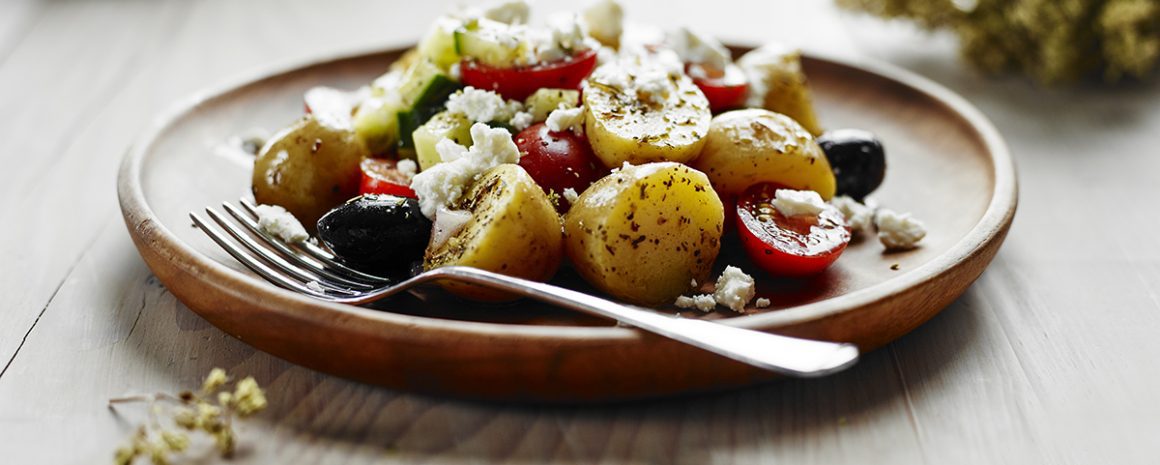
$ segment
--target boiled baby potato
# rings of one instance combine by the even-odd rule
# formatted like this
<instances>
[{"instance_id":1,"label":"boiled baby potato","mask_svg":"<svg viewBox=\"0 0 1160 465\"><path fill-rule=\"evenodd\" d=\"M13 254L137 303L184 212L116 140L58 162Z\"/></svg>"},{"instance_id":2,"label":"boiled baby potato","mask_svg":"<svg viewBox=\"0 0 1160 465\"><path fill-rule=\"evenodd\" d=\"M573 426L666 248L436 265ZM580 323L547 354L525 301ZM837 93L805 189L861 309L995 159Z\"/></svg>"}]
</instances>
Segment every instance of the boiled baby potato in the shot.
<instances>
[{"instance_id":1,"label":"boiled baby potato","mask_svg":"<svg viewBox=\"0 0 1160 465\"><path fill-rule=\"evenodd\" d=\"M314 229L317 220L331 209L358 194L361 160L369 155L367 148L351 129L335 127L322 123L313 116L307 116L272 137L260 151L255 163L252 178L252 186L255 199L260 204L278 205L285 208L310 229Z\"/></svg>"},{"instance_id":2,"label":"boiled baby potato","mask_svg":"<svg viewBox=\"0 0 1160 465\"><path fill-rule=\"evenodd\" d=\"M836 182L826 157L809 132L788 116L761 109L747 109L723 113L713 118L706 143L700 155L691 165L707 174L717 192L725 196L736 196L752 185L764 182L777 183L793 189L817 191L827 201L834 195Z\"/></svg>"},{"instance_id":3,"label":"boiled baby potato","mask_svg":"<svg viewBox=\"0 0 1160 465\"><path fill-rule=\"evenodd\" d=\"M536 281L545 281L554 275L562 259L562 232L560 219L547 196L524 169L515 164L504 164L486 171L474 182L461 200L448 208L470 213L470 218L452 235L439 244L433 243L428 246L424 259L424 268L428 270L444 266L463 265ZM443 287L454 294L471 299L492 301L513 300L513 295L462 283L444 282ZM436 227L441 223L437 216Z\"/></svg>"},{"instance_id":4,"label":"boiled baby potato","mask_svg":"<svg viewBox=\"0 0 1160 465\"><path fill-rule=\"evenodd\" d=\"M565 251L579 273L598 289L628 302L653 306L671 303L690 288L692 279L702 282L708 279L714 261L719 252L724 220L723 205L704 174L685 165L670 161L625 167L596 182L582 193L565 217Z\"/></svg>"},{"instance_id":5,"label":"boiled baby potato","mask_svg":"<svg viewBox=\"0 0 1160 465\"><path fill-rule=\"evenodd\" d=\"M818 122L813 105L807 78L802 69L799 51L776 44L768 44L751 51L742 56L737 63L745 72L751 83L752 92L748 106L763 108L786 115L794 119L813 135L818 137L824 131Z\"/></svg>"},{"instance_id":6,"label":"boiled baby potato","mask_svg":"<svg viewBox=\"0 0 1160 465\"><path fill-rule=\"evenodd\" d=\"M659 161L687 162L697 156L704 142L711 116L707 99L690 78L682 73L672 73L659 63L634 64L622 62L613 62L601 66L594 71L582 96L585 109L585 131L595 154L607 167L616 167L625 162L637 164Z\"/></svg>"}]
</instances>

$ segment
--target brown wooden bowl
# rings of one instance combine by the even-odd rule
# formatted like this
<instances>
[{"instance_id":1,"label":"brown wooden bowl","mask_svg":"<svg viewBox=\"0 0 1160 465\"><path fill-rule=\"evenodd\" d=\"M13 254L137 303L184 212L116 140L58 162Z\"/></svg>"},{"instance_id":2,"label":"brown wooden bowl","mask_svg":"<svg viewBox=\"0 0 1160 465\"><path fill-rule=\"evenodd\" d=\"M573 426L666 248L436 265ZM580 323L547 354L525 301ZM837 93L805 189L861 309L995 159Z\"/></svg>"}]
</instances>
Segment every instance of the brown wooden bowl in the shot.
<instances>
[{"instance_id":1,"label":"brown wooden bowl","mask_svg":"<svg viewBox=\"0 0 1160 465\"><path fill-rule=\"evenodd\" d=\"M772 374L649 334L530 302L498 306L459 301L435 289L388 301L373 309L325 303L275 287L250 273L191 226L187 213L248 195L252 160L214 147L254 126L274 130L291 122L301 113L303 92L316 84L353 89L381 74L402 49L339 57L284 69L193 98L157 122L124 159L117 187L125 223L142 257L160 280L188 307L229 334L275 356L331 374L403 390L473 398L518 401L610 401L735 387L773 378ZM1012 221L1018 198L1013 163L998 132L974 107L955 94L923 78L883 64L859 63L807 55L804 59L820 117L827 128L856 127L877 132L887 148L889 168L884 186L871 197L891 209L912 212L926 223L930 233L918 250L887 254L873 237L855 241L836 265L822 275L808 280L777 279L758 272L737 249L727 247L718 263L739 265L758 277L760 295L773 299L773 307L742 316L719 313L685 316L718 319L727 324L808 338L854 342L867 351L900 337L929 319L965 291L995 255ZM588 289L566 268L555 281L563 285Z\"/></svg>"}]
</instances>

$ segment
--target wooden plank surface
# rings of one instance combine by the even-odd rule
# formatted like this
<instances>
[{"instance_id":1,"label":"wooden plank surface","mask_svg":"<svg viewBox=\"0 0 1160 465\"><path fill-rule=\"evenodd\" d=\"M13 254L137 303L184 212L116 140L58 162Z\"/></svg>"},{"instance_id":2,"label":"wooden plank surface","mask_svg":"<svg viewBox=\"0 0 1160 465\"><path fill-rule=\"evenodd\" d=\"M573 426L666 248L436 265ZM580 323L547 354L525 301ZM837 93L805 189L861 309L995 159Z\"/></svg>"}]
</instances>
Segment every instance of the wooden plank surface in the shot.
<instances>
[{"instance_id":1,"label":"wooden plank surface","mask_svg":"<svg viewBox=\"0 0 1160 465\"><path fill-rule=\"evenodd\" d=\"M346 49L401 43L419 34L450 1L414 3L219 1L4 2L0 7L0 103L4 110L0 214L13 223L0 235L0 293L5 300L0 323L0 463L101 463L144 413L130 406L111 414L104 400L124 393L189 388L213 365L256 376L270 390L271 410L242 428L240 463L901 463L1153 463L1159 451L1160 409L1153 396L1160 385L1160 242L1152 238L1160 223L1148 202L1159 197L1160 83L1150 83L1113 89L1038 89L1017 79L981 80L955 60L951 40L843 15L822 2L777 2L756 7L737 0L714 2L629 1L629 12L661 24L692 23L733 41L778 39L830 53L886 59L940 81L981 107L1007 138L1020 168L1021 206L1007 243L980 282L940 316L888 348L870 354L851 371L820 380L790 381L693 399L583 408L488 405L395 393L319 374L275 359L227 336L188 311L150 277L120 224L113 191L116 166L124 149L155 114L183 95L256 69ZM566 2L543 1L543 10L559 10Z\"/></svg>"}]
</instances>

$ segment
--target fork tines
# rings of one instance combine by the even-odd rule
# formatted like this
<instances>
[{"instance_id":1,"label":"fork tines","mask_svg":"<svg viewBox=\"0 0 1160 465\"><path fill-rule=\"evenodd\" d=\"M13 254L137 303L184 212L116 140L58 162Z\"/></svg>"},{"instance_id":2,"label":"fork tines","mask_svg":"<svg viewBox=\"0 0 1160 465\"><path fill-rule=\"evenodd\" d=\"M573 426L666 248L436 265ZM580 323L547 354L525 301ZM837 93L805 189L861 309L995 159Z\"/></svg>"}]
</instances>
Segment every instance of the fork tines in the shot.
<instances>
[{"instance_id":1,"label":"fork tines","mask_svg":"<svg viewBox=\"0 0 1160 465\"><path fill-rule=\"evenodd\" d=\"M237 260L269 281L282 287L323 299L340 299L359 295L391 283L388 279L354 270L337 261L336 256L309 241L291 244L265 231L259 226L257 210L250 201L241 198L239 208L228 202L223 202L222 207L229 215L223 215L210 206L205 209L206 214L216 223L217 227L204 220L195 212L189 213L193 222L215 242Z\"/></svg>"}]
</instances>

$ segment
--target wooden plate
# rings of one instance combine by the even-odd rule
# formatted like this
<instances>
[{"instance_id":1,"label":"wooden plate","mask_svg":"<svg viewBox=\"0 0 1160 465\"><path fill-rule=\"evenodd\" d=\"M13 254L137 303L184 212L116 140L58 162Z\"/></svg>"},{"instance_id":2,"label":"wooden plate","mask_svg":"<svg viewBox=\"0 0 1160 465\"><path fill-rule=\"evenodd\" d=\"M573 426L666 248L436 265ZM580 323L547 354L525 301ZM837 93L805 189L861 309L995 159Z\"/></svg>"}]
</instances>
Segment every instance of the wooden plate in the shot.
<instances>
[{"instance_id":1,"label":"wooden plate","mask_svg":"<svg viewBox=\"0 0 1160 465\"><path fill-rule=\"evenodd\" d=\"M521 401L603 401L666 395L739 386L773 378L772 374L658 337L529 302L505 306L483 305L456 300L435 290L386 302L376 309L324 303L277 288L251 274L192 227L187 213L248 195L252 160L219 147L229 138L253 127L275 130L293 121L302 111L302 93L316 84L355 89L382 73L401 50L389 50L325 60L272 73L194 98L160 120L126 156L118 178L120 202L127 228L146 263L175 296L215 326L263 351L316 370L397 389L475 398ZM1017 198L1016 177L1007 149L993 126L964 99L923 78L889 66L809 56L804 59L821 119L827 127L858 127L878 133L887 148L889 169L885 184L872 198L893 209L912 212L926 223L930 233L918 250L887 255L873 238L856 241L832 269L811 280L780 280L758 273L739 253L727 250L719 262L739 265L758 276L759 293L774 300L774 307L746 316L717 313L689 317L720 318L728 324L809 338L854 342L867 351L908 333L954 300L977 278L999 248L1014 215ZM575 275L564 269L557 281L576 284Z\"/></svg>"}]
</instances>

